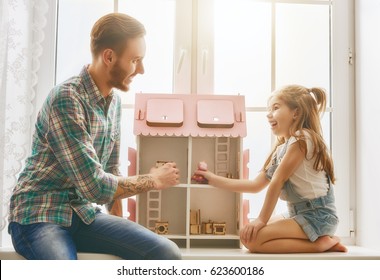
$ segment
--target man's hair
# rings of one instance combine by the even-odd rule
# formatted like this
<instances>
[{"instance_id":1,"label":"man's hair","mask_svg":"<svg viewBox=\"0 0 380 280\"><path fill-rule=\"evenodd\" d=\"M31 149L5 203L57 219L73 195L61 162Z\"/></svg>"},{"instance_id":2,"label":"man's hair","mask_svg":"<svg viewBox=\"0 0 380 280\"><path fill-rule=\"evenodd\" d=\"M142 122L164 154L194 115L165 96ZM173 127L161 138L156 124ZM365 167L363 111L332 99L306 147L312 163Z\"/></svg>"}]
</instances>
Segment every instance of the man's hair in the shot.
<instances>
[{"instance_id":1,"label":"man's hair","mask_svg":"<svg viewBox=\"0 0 380 280\"><path fill-rule=\"evenodd\" d=\"M143 24L134 18L125 14L119 13L110 13L100 18L94 25L91 32L91 48L92 56L94 57L104 50L108 48L114 50L117 55L121 55L125 48L126 48L128 39L144 36L146 32Z\"/></svg>"}]
</instances>

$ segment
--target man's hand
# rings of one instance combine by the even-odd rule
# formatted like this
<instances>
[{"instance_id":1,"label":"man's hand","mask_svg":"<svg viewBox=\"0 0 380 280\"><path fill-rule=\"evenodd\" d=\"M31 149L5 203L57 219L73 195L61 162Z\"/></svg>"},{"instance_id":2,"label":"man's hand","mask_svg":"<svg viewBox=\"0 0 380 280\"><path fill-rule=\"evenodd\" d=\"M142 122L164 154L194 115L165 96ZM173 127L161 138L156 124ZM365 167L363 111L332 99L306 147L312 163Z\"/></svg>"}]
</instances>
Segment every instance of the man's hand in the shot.
<instances>
[{"instance_id":1,"label":"man's hand","mask_svg":"<svg viewBox=\"0 0 380 280\"><path fill-rule=\"evenodd\" d=\"M179 171L176 167L176 163L172 162L168 162L161 166L156 168L152 168L150 171L150 175L151 175L155 182L155 189L160 190L168 188L173 186L179 184Z\"/></svg>"}]
</instances>

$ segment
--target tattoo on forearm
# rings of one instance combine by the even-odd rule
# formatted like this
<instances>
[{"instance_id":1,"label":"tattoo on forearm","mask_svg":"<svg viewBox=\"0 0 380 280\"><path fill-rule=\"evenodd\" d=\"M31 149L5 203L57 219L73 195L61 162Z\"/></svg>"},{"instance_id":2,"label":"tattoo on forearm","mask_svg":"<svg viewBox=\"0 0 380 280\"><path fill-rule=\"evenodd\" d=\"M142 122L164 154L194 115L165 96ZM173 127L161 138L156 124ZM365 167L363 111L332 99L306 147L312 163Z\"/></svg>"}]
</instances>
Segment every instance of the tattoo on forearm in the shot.
<instances>
[{"instance_id":1,"label":"tattoo on forearm","mask_svg":"<svg viewBox=\"0 0 380 280\"><path fill-rule=\"evenodd\" d=\"M108 172L112 174L117 176L121 176L122 175L118 167L114 167L109 170L107 170Z\"/></svg>"},{"instance_id":2,"label":"tattoo on forearm","mask_svg":"<svg viewBox=\"0 0 380 280\"><path fill-rule=\"evenodd\" d=\"M147 174L149 175L141 175L130 177L125 178L125 177L119 179L118 186L118 187L114 196L114 199L119 199L128 197L151 190L155 187L155 183L151 175Z\"/></svg>"}]
</instances>

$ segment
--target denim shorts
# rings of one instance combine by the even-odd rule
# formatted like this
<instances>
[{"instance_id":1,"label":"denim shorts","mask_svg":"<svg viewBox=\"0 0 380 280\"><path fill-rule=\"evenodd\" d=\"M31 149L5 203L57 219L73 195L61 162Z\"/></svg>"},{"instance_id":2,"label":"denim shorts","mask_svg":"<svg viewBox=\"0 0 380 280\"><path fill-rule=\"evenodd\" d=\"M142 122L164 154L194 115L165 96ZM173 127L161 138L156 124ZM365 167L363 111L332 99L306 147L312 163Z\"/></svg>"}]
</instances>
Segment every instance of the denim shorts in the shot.
<instances>
[{"instance_id":1,"label":"denim shorts","mask_svg":"<svg viewBox=\"0 0 380 280\"><path fill-rule=\"evenodd\" d=\"M327 196L318 198L312 200L308 200L296 203L292 203L288 202L288 213L287 217L292 218L301 226L305 233L308 237L310 241L314 242L316 240L320 237L325 235L332 236L335 234L338 224L339 220L336 214L336 209L333 200L331 202L331 198L328 194Z\"/></svg>"}]
</instances>

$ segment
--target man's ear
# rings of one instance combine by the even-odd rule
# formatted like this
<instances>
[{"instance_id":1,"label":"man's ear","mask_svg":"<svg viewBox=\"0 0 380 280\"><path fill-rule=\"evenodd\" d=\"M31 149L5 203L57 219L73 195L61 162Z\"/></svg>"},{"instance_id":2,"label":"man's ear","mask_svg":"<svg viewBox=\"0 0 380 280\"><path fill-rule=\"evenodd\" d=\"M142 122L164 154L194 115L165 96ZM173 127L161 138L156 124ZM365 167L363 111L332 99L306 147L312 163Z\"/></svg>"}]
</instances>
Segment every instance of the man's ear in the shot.
<instances>
[{"instance_id":1,"label":"man's ear","mask_svg":"<svg viewBox=\"0 0 380 280\"><path fill-rule=\"evenodd\" d=\"M114 56L114 51L111 49L105 49L103 52L103 62L107 65L108 65L112 64L115 59Z\"/></svg>"}]
</instances>

